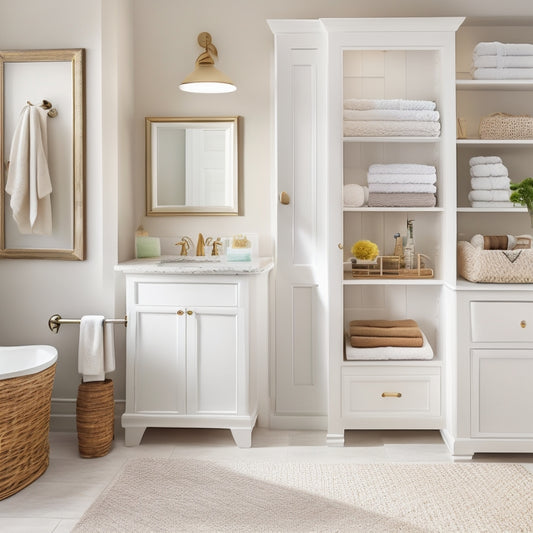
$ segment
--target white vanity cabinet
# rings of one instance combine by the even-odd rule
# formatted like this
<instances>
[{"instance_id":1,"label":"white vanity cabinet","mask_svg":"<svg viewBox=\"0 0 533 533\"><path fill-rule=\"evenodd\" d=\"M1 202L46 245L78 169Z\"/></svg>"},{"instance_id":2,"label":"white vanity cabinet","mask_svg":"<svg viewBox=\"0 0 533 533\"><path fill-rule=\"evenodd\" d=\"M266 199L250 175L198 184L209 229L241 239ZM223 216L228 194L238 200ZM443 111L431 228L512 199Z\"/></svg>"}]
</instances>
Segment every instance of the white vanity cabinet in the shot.
<instances>
[{"instance_id":1,"label":"white vanity cabinet","mask_svg":"<svg viewBox=\"0 0 533 533\"><path fill-rule=\"evenodd\" d=\"M256 275L208 274L193 275L166 273L128 273L126 268L126 294L128 323L127 338L126 385L126 410L122 417L126 446L139 445L146 427L190 427L230 429L238 447L251 447L251 432L257 420L258 406L256 380L255 350L250 345L258 340L254 333L259 324L258 315L265 316L267 306L264 271ZM264 315L257 309L265 306Z\"/></svg>"}]
</instances>

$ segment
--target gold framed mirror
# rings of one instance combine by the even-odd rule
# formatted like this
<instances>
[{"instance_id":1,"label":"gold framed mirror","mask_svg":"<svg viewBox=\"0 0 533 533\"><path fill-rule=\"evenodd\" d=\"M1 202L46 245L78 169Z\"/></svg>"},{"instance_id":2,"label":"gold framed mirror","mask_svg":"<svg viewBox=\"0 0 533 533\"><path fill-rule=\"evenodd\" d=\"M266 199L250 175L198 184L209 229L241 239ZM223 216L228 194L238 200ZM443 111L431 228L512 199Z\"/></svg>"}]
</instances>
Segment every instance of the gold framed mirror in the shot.
<instances>
[{"instance_id":1,"label":"gold framed mirror","mask_svg":"<svg viewBox=\"0 0 533 533\"><path fill-rule=\"evenodd\" d=\"M0 51L0 118L2 138L0 152L2 161L0 203L0 257L11 258L84 260L84 176L85 170L84 49L54 49L50 50L16 50Z\"/></svg>"},{"instance_id":2,"label":"gold framed mirror","mask_svg":"<svg viewBox=\"0 0 533 533\"><path fill-rule=\"evenodd\" d=\"M146 214L150 216L173 215L238 215L239 211L239 117L194 118L190 117L146 117L145 122L146 148Z\"/></svg>"}]
</instances>

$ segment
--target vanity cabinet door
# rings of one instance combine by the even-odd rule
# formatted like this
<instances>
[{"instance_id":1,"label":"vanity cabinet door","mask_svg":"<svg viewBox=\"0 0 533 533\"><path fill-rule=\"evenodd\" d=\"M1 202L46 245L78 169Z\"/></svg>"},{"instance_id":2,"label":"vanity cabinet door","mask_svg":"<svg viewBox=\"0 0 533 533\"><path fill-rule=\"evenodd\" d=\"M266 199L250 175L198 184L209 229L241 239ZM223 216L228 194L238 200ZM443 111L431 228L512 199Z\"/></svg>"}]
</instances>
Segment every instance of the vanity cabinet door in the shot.
<instances>
[{"instance_id":1,"label":"vanity cabinet door","mask_svg":"<svg viewBox=\"0 0 533 533\"><path fill-rule=\"evenodd\" d=\"M134 315L135 336L133 369L134 375L134 412L143 413L155 413L186 414L186 322L183 317L178 315L175 308L156 307L150 308L146 307L137 309Z\"/></svg>"},{"instance_id":2,"label":"vanity cabinet door","mask_svg":"<svg viewBox=\"0 0 533 533\"><path fill-rule=\"evenodd\" d=\"M187 310L186 324L187 366L187 410L189 414L238 414L239 387L243 387L246 380L243 334L242 320L243 315L238 308L193 308Z\"/></svg>"}]
</instances>

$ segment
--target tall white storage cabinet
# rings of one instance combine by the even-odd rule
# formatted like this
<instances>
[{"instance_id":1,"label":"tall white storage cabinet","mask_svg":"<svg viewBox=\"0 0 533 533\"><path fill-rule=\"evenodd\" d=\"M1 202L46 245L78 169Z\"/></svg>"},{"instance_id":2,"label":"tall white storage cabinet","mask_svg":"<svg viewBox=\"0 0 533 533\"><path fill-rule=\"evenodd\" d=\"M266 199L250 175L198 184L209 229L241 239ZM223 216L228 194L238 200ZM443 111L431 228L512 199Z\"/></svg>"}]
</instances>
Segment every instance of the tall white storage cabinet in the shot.
<instances>
[{"instance_id":1,"label":"tall white storage cabinet","mask_svg":"<svg viewBox=\"0 0 533 533\"><path fill-rule=\"evenodd\" d=\"M468 458L477 452L533 452L533 403L531 396L533 381L533 286L529 284L504 284L472 283L460 278L456 282L457 349L450 352L449 380L454 389L450 395L448 426L443 434L454 456ZM473 80L470 72L474 47L478 42L533 43L533 19L508 20L500 18L492 22L488 19L466 21L457 33L457 115L466 123L466 138L457 140L457 222L458 240L470 240L474 234L495 235L533 234L526 208L471 208L467 198L470 183L469 164L470 157L495 155L501 157L512 181L517 182L532 175L533 161L533 140L480 140L477 128L482 117L499 111L516 115L533 114L533 80Z\"/></svg>"},{"instance_id":2,"label":"tall white storage cabinet","mask_svg":"<svg viewBox=\"0 0 533 533\"><path fill-rule=\"evenodd\" d=\"M355 19L323 21L328 37L328 182L329 230L327 251L329 262L329 402L328 443L343 444L345 429L442 429L444 425L444 378L448 352L451 348L447 298L443 286L455 281L455 113L454 61L455 33L463 18L400 18L396 19ZM435 102L440 115L441 132L438 137L381 136L377 137L343 137L343 101L347 98L428 100ZM437 203L435 207L413 208L383 207L343 207L343 185L353 183L367 185L367 169L374 163L415 163L435 166L437 173ZM406 319L415 319L429 340L435 355L428 361L347 361L344 355L344 340L350 321L356 319ZM382 255L393 254L395 233L405 235L407 219L414 220L416 251L430 257L435 276L430 279L353 279L349 262L351 245L359 240L366 239L376 242Z\"/></svg>"}]
</instances>

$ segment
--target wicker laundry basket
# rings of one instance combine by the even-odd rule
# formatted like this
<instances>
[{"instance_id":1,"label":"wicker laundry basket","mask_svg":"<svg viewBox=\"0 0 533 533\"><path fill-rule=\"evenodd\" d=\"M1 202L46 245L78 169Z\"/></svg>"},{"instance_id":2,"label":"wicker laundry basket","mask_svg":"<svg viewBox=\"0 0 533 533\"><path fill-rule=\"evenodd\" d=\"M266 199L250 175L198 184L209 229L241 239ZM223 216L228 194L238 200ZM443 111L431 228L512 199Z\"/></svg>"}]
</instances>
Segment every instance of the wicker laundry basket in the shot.
<instances>
[{"instance_id":1,"label":"wicker laundry basket","mask_svg":"<svg viewBox=\"0 0 533 533\"><path fill-rule=\"evenodd\" d=\"M479 129L479 134L481 139L533 139L533 117L525 115L511 115L503 113L494 113L481 119Z\"/></svg>"},{"instance_id":2,"label":"wicker laundry basket","mask_svg":"<svg viewBox=\"0 0 533 533\"><path fill-rule=\"evenodd\" d=\"M112 380L106 379L105 381L83 382L79 385L76 412L79 452L81 457L88 458L102 457L110 451L114 435L114 393Z\"/></svg>"},{"instance_id":3,"label":"wicker laundry basket","mask_svg":"<svg viewBox=\"0 0 533 533\"><path fill-rule=\"evenodd\" d=\"M56 367L55 363L48 368L37 373L3 380L0 384L0 414L2 423L0 430L0 500L12 495L26 487L45 472L49 464L49 428L52 391Z\"/></svg>"}]
</instances>

